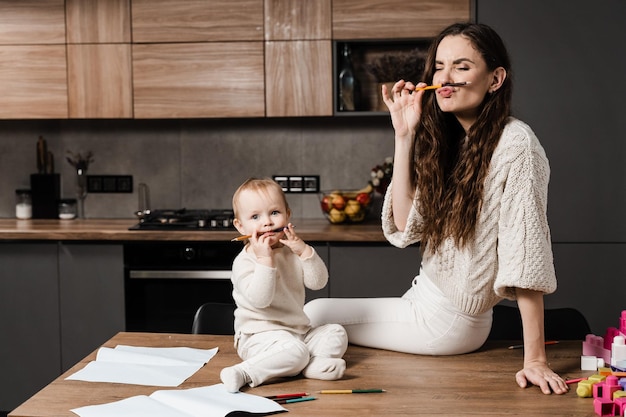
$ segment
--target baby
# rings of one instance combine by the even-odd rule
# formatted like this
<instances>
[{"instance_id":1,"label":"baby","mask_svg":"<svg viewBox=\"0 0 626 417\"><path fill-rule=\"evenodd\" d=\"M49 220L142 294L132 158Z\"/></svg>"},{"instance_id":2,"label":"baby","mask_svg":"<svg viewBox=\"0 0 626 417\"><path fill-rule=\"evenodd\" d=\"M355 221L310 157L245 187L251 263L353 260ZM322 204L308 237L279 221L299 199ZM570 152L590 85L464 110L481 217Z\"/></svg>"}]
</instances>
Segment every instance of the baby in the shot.
<instances>
[{"instance_id":1,"label":"baby","mask_svg":"<svg viewBox=\"0 0 626 417\"><path fill-rule=\"evenodd\" d=\"M220 377L229 392L236 392L246 384L255 387L272 378L297 376L300 372L306 378L329 380L341 379L347 365L342 357L347 348L347 336L343 326L336 324L327 324L313 329L303 309L305 298L305 287L314 290L322 289L328 282L328 272L324 263L314 249L298 237L289 221L291 213L284 193L279 185L271 179L253 179L246 180L233 195L234 225L242 235L250 235L247 244L233 262L232 272L233 296L237 306L235 313L235 348L244 362L222 369Z\"/></svg>"}]
</instances>

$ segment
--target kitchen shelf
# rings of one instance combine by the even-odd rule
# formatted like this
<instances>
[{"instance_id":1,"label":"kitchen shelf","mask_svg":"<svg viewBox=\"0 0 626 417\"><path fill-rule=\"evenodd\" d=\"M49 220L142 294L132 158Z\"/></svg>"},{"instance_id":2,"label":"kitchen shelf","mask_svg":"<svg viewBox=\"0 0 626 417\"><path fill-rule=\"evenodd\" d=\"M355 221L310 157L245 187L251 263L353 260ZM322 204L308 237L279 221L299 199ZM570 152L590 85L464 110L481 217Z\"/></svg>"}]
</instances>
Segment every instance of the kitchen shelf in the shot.
<instances>
[{"instance_id":1,"label":"kitchen shelf","mask_svg":"<svg viewBox=\"0 0 626 417\"><path fill-rule=\"evenodd\" d=\"M425 60L428 48L433 39L427 38L418 38L410 40L392 41L367 40L339 41L333 42L333 51L334 61L333 70L334 116L356 116L360 115L387 116L388 112L380 96L381 84L370 69L380 60L390 60L394 62L417 62ZM350 51L354 76L360 86L359 91L355 93L355 110L340 110L340 75L342 64L342 52L346 44ZM410 79L414 82L420 81L422 71L418 70L412 78L419 77L418 79ZM405 73L399 68L390 68L390 73ZM385 82L395 82L399 79L392 79ZM409 78L405 76L401 78Z\"/></svg>"}]
</instances>

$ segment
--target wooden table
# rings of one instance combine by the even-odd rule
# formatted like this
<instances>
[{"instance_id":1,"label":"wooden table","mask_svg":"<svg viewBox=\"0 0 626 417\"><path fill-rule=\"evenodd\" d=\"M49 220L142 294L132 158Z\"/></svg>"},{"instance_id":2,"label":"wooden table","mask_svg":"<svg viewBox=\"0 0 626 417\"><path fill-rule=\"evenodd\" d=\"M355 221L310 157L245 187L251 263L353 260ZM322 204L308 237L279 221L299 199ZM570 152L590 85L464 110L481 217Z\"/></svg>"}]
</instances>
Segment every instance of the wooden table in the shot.
<instances>
[{"instance_id":1,"label":"wooden table","mask_svg":"<svg viewBox=\"0 0 626 417\"><path fill-rule=\"evenodd\" d=\"M285 405L290 415L299 416L429 416L433 415L494 416L510 415L527 416L595 416L591 398L578 398L574 388L564 395L543 395L537 387L522 389L515 384L514 375L522 363L522 350L509 350L507 342L490 343L472 354L443 357L418 356L354 346L350 346L345 356L348 366L344 379L337 381L320 381L297 377L281 380L254 388L245 387L244 392L264 396L281 393L305 391L317 396L318 400ZM69 409L87 405L106 403L141 394L148 394L166 388L120 384L68 381L63 379L95 359L95 351L9 414L10 417L77 417ZM136 333L119 333L103 345L113 347L119 344L156 347L185 346L205 349L219 346L219 353L204 367L182 384L179 388L189 388L220 383L219 373L222 368L240 362L233 348L231 336ZM548 357L552 367L564 377L573 378L592 374L580 370L581 342L562 342L556 345L547 346ZM321 395L315 393L322 389L375 388L384 388L387 392L380 394Z\"/></svg>"}]
</instances>

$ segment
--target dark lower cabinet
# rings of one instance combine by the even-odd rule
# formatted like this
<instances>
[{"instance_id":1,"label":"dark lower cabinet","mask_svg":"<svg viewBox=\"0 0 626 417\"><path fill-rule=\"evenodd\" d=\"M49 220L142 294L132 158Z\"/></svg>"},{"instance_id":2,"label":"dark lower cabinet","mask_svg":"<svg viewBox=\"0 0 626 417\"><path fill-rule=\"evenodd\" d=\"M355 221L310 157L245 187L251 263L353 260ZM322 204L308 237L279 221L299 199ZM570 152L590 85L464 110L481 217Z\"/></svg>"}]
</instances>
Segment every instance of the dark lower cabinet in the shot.
<instances>
[{"instance_id":1,"label":"dark lower cabinet","mask_svg":"<svg viewBox=\"0 0 626 417\"><path fill-rule=\"evenodd\" d=\"M123 277L122 246L115 244L101 244L47 242L43 243L0 243L0 332L2 336L0 347L0 410L12 410L98 347L116 333L124 330Z\"/></svg>"}]
</instances>

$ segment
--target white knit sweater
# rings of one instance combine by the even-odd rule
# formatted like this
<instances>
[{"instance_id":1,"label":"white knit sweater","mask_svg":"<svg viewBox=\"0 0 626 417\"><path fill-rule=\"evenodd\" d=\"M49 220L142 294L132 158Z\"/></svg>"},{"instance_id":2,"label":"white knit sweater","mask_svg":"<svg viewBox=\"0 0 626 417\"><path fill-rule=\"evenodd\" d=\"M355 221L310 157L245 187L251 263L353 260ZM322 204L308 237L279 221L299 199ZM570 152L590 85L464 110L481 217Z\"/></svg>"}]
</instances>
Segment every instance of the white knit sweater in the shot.
<instances>
[{"instance_id":1,"label":"white knit sweater","mask_svg":"<svg viewBox=\"0 0 626 417\"><path fill-rule=\"evenodd\" d=\"M244 248L234 260L232 269L233 297L237 305L234 325L236 334L251 334L272 330L286 330L301 334L307 333L310 329L310 322L303 310L305 299L305 287L318 291L328 283L328 271L324 262L314 250L311 256L303 259L284 246L274 249L273 258L275 267L271 268L258 263L255 257Z\"/></svg>"},{"instance_id":2,"label":"white knit sweater","mask_svg":"<svg viewBox=\"0 0 626 417\"><path fill-rule=\"evenodd\" d=\"M489 310L503 298L515 299L515 287L550 293L556 290L556 279L553 262L550 233L547 220L547 194L550 170L545 152L534 133L527 124L510 117L492 157L489 171L485 179L483 201L476 227L475 240L462 249L455 246L452 239L447 239L435 254L425 253L422 262L423 271L459 309L468 314L475 315ZM390 243L399 248L420 241L422 219L415 206L411 210L405 230L401 232L395 227L392 210L391 185L387 191L383 205L382 222L384 234Z\"/></svg>"}]
</instances>

